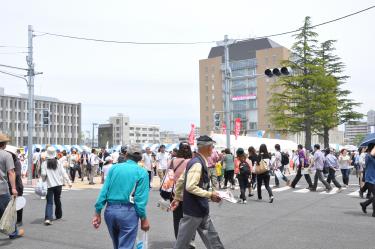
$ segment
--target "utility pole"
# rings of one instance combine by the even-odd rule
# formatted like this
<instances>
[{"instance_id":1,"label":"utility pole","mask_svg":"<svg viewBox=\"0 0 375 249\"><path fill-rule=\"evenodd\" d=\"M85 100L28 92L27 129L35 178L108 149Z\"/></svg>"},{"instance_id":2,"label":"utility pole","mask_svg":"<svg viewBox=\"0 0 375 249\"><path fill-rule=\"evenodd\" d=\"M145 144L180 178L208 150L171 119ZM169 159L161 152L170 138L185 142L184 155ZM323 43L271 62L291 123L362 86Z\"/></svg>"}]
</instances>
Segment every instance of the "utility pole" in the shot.
<instances>
[{"instance_id":1,"label":"utility pole","mask_svg":"<svg viewBox=\"0 0 375 249\"><path fill-rule=\"evenodd\" d=\"M93 149L95 144L94 143L95 138L94 133L95 125L99 125L96 123L91 124L93 125L92 128L92 145L91 143L92 147Z\"/></svg>"},{"instance_id":2,"label":"utility pole","mask_svg":"<svg viewBox=\"0 0 375 249\"><path fill-rule=\"evenodd\" d=\"M26 59L28 66L28 74L27 72L28 80L28 181L28 185L32 185L32 166L33 160L32 162L33 152L33 140L34 118L34 75L35 77L33 58L33 29L32 25L28 25L28 55Z\"/></svg>"},{"instance_id":3,"label":"utility pole","mask_svg":"<svg viewBox=\"0 0 375 249\"><path fill-rule=\"evenodd\" d=\"M224 78L225 82L224 87L225 99L224 112L226 127L226 147L230 149L231 144L230 137L231 130L230 111L230 89L231 71L229 63L229 45L230 45L236 42L232 39L228 39L228 35L224 35L224 40L217 43L217 45L222 46L224 46Z\"/></svg>"}]
</instances>

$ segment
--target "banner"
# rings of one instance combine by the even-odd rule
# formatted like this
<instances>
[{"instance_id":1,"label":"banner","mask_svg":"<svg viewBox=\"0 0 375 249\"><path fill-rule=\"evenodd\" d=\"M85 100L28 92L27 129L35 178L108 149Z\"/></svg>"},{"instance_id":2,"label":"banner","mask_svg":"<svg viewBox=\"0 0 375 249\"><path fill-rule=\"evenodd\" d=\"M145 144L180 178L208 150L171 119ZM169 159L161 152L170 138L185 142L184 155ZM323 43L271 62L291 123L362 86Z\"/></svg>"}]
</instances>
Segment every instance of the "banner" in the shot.
<instances>
[{"instance_id":1,"label":"banner","mask_svg":"<svg viewBox=\"0 0 375 249\"><path fill-rule=\"evenodd\" d=\"M222 133L223 135L226 134L226 130L227 128L225 123L222 123Z\"/></svg>"},{"instance_id":2,"label":"banner","mask_svg":"<svg viewBox=\"0 0 375 249\"><path fill-rule=\"evenodd\" d=\"M237 140L237 138L239 135L241 127L241 120L240 118L236 118L235 121L235 127L234 131L235 135L235 139Z\"/></svg>"},{"instance_id":3,"label":"banner","mask_svg":"<svg viewBox=\"0 0 375 249\"><path fill-rule=\"evenodd\" d=\"M193 124L191 124L191 129L188 139L190 141L188 141L190 145L194 145L195 135L195 125Z\"/></svg>"}]
</instances>

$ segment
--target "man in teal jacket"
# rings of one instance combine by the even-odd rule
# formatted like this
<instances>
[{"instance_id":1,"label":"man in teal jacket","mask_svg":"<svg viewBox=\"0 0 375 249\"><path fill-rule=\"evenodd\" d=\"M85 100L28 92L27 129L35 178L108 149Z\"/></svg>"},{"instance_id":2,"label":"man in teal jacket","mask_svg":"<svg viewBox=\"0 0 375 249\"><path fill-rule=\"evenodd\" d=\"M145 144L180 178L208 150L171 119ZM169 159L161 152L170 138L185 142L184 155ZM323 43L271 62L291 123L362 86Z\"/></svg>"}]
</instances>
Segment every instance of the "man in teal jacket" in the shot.
<instances>
[{"instance_id":1,"label":"man in teal jacket","mask_svg":"<svg viewBox=\"0 0 375 249\"><path fill-rule=\"evenodd\" d=\"M113 244L114 249L133 249L136 241L139 219L141 219L141 230L148 231L150 226L146 214L146 206L148 201L149 189L149 180L147 171L136 163L142 159L142 150L140 146L136 145L132 145L128 149L126 157L126 162L117 164L111 167L107 177L96 202L95 207L96 211L92 221L93 226L97 229L101 223L101 211L106 204L104 216Z\"/></svg>"}]
</instances>

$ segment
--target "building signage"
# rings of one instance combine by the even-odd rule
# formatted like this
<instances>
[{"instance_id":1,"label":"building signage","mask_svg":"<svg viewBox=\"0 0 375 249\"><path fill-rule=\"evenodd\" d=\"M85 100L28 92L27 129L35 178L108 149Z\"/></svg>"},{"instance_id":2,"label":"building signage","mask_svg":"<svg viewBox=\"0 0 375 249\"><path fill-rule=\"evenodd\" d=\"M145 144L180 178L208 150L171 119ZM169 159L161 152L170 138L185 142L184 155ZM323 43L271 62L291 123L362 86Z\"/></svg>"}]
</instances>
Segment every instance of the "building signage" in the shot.
<instances>
[{"instance_id":1,"label":"building signage","mask_svg":"<svg viewBox=\"0 0 375 249\"><path fill-rule=\"evenodd\" d=\"M256 99L256 94L248 94L250 95L235 96L232 97L232 101L238 101L245 100Z\"/></svg>"}]
</instances>

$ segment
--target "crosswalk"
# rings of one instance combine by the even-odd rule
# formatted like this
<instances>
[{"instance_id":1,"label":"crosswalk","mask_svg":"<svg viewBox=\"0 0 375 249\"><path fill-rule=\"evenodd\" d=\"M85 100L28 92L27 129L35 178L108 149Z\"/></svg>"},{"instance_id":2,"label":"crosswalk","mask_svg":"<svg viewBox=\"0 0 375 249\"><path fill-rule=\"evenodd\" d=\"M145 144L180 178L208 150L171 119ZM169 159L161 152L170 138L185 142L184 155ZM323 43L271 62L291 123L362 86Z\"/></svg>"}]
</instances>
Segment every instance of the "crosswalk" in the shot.
<instances>
[{"instance_id":1,"label":"crosswalk","mask_svg":"<svg viewBox=\"0 0 375 249\"><path fill-rule=\"evenodd\" d=\"M35 188L31 187L25 187L23 192L23 196L34 195L35 195ZM83 189L79 189L75 188L73 189L65 188L63 186L62 191L62 192L73 191L79 191Z\"/></svg>"}]
</instances>

